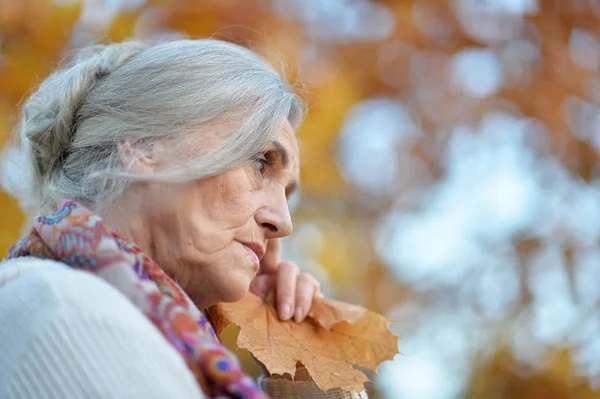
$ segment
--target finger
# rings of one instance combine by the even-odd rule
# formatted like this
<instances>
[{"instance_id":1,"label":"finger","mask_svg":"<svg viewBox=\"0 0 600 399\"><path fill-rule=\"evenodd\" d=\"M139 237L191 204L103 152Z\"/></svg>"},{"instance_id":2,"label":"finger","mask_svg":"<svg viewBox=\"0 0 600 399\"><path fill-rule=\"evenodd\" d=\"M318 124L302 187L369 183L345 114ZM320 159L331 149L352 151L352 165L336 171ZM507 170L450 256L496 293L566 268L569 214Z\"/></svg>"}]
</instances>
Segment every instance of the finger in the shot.
<instances>
[{"instance_id":1,"label":"finger","mask_svg":"<svg viewBox=\"0 0 600 399\"><path fill-rule=\"evenodd\" d=\"M295 307L294 320L298 322L302 321L306 316L311 308L314 295L318 292L320 292L320 283L311 275L306 273L302 273L297 276L296 290Z\"/></svg>"},{"instance_id":2,"label":"finger","mask_svg":"<svg viewBox=\"0 0 600 399\"><path fill-rule=\"evenodd\" d=\"M266 298L270 291L275 287L276 279L277 277L273 275L262 274L256 276L252 281L249 288L251 292L263 298Z\"/></svg>"},{"instance_id":3,"label":"finger","mask_svg":"<svg viewBox=\"0 0 600 399\"><path fill-rule=\"evenodd\" d=\"M264 257L261 261L261 273L266 274L277 274L277 271L281 262L281 242L279 238L273 238L268 240L267 246Z\"/></svg>"},{"instance_id":4,"label":"finger","mask_svg":"<svg viewBox=\"0 0 600 399\"><path fill-rule=\"evenodd\" d=\"M316 284L316 288L313 297L322 298L324 297L324 295L322 291L321 283L313 276L311 274L311 276L314 280Z\"/></svg>"},{"instance_id":5,"label":"finger","mask_svg":"<svg viewBox=\"0 0 600 399\"><path fill-rule=\"evenodd\" d=\"M293 315L295 304L296 282L298 271L298 267L292 262L285 261L280 263L277 278L277 284L276 288L277 294L277 306L279 317L283 320L289 320Z\"/></svg>"}]
</instances>

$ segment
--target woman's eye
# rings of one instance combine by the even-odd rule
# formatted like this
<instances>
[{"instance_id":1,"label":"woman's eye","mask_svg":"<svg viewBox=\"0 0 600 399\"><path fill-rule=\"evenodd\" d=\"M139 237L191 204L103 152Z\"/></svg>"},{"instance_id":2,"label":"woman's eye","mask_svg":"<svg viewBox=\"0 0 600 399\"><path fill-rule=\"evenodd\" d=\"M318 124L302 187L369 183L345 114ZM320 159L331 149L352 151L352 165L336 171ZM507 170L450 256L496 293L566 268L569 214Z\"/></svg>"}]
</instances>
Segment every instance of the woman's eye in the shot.
<instances>
[{"instance_id":1,"label":"woman's eye","mask_svg":"<svg viewBox=\"0 0 600 399\"><path fill-rule=\"evenodd\" d=\"M273 166L273 161L269 158L272 158L267 154L258 154L254 159L254 163L258 171L262 174L266 173L267 169Z\"/></svg>"},{"instance_id":2,"label":"woman's eye","mask_svg":"<svg viewBox=\"0 0 600 399\"><path fill-rule=\"evenodd\" d=\"M255 162L255 164L258 170L261 174L263 173L265 168L266 168L266 161L263 159L256 159Z\"/></svg>"}]
</instances>

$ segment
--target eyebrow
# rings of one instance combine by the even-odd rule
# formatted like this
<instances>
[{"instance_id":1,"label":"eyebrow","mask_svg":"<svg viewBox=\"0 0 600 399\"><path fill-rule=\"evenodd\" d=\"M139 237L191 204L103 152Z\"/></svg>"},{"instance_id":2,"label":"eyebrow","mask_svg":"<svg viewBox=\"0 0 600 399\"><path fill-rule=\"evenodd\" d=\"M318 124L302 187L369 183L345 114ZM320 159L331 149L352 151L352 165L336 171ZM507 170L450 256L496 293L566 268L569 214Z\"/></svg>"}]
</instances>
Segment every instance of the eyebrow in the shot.
<instances>
[{"instance_id":1,"label":"eyebrow","mask_svg":"<svg viewBox=\"0 0 600 399\"><path fill-rule=\"evenodd\" d=\"M289 162L289 156L288 152L279 141L273 139L272 143L276 149L280 156L281 163L284 168L288 166ZM298 181L294 181L286 187L286 197L290 197L298 188Z\"/></svg>"},{"instance_id":2,"label":"eyebrow","mask_svg":"<svg viewBox=\"0 0 600 399\"><path fill-rule=\"evenodd\" d=\"M275 147L279 153L281 158L281 162L283 167L287 167L289 162L289 155L287 151L279 141L275 140L271 142Z\"/></svg>"}]
</instances>

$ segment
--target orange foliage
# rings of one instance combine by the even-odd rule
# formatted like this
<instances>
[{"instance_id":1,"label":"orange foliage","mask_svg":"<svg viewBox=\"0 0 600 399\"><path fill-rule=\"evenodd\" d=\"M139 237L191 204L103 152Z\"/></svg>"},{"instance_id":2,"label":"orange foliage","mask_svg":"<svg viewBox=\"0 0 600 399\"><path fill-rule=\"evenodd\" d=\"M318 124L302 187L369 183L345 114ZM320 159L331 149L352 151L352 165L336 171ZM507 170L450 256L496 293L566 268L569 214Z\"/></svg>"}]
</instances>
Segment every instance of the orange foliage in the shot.
<instances>
[{"instance_id":1,"label":"orange foliage","mask_svg":"<svg viewBox=\"0 0 600 399\"><path fill-rule=\"evenodd\" d=\"M513 354L509 351L502 349L497 351L489 361L478 366L473 374L470 388L465 395L465 399L501 399L505 398L518 399L540 398L549 399L589 399L598 398L598 392L594 392L586 381L575 376L570 352L565 350L559 352L552 357L545 368L537 369L516 360Z\"/></svg>"}]
</instances>

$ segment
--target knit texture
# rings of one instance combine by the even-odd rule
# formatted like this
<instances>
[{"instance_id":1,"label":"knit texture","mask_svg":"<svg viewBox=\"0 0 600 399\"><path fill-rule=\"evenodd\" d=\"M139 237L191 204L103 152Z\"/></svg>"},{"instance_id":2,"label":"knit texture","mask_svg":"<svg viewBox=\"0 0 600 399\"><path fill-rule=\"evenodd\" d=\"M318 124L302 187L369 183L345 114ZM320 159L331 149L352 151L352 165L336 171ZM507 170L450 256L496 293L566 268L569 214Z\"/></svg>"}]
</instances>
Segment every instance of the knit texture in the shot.
<instances>
[{"instance_id":1,"label":"knit texture","mask_svg":"<svg viewBox=\"0 0 600 399\"><path fill-rule=\"evenodd\" d=\"M125 296L103 281L89 274L71 269L58 262L26 257L0 263L0 399L35 399L176 398L205 399L193 375L177 352L171 347L154 326Z\"/></svg>"},{"instance_id":2,"label":"knit texture","mask_svg":"<svg viewBox=\"0 0 600 399\"><path fill-rule=\"evenodd\" d=\"M326 392L321 391L315 382L311 381L295 381L279 378L268 377L259 379L261 387L270 398L279 399L368 399L368 395L365 391L361 392L352 392L344 391L339 388L332 389Z\"/></svg>"}]
</instances>

